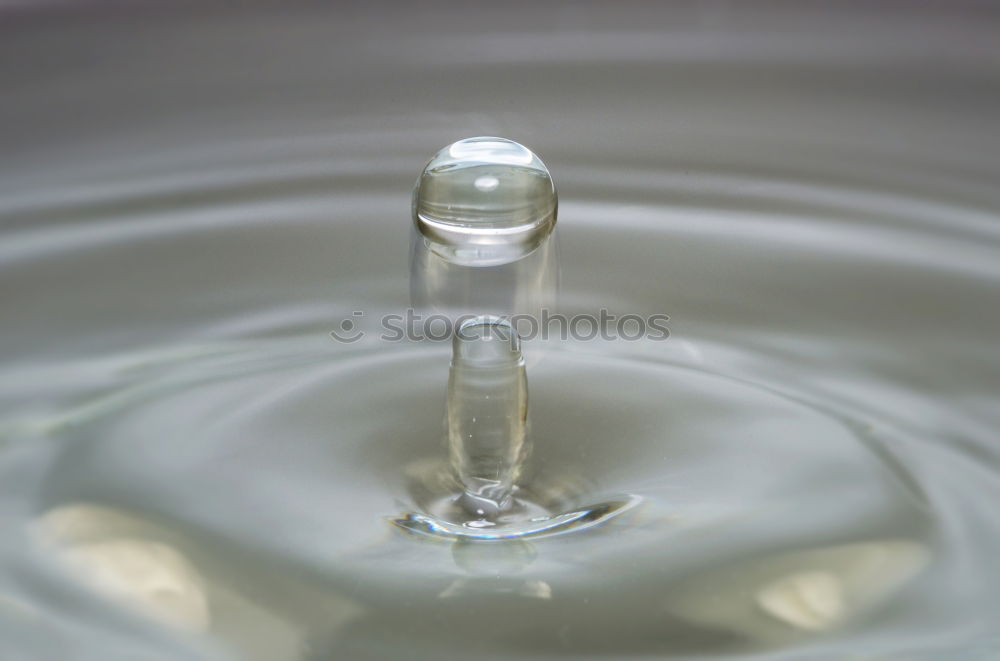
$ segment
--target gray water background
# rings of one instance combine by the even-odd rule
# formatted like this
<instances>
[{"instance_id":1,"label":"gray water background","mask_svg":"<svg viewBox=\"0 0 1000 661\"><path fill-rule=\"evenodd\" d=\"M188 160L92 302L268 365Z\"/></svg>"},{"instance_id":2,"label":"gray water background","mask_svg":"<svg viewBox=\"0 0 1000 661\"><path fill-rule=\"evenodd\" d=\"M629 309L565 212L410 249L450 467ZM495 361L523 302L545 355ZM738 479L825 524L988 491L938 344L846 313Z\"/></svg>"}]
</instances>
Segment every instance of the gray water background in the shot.
<instances>
[{"instance_id":1,"label":"gray water background","mask_svg":"<svg viewBox=\"0 0 1000 661\"><path fill-rule=\"evenodd\" d=\"M470 658L980 660L1000 658L1000 437L1000 188L1000 16L992 3L509 3L487 5L208 5L5 4L0 12L0 659L466 659ZM671 338L663 342L548 342L529 369L533 448L527 480L568 501L634 493L643 505L593 530L524 543L489 546L432 542L405 535L386 520L419 506L417 493L441 472L448 343L335 343L328 333L359 308L371 319L409 305L409 191L426 158L454 139L481 134L511 137L543 157L560 190L561 310L670 315Z\"/></svg>"}]
</instances>

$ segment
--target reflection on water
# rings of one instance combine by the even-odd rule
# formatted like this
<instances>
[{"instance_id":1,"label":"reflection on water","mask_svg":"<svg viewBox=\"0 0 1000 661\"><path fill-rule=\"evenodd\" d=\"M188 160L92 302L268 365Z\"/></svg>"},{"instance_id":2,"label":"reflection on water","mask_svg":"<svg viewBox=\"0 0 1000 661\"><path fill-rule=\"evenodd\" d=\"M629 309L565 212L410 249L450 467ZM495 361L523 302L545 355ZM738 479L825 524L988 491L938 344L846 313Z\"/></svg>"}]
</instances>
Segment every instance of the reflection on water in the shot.
<instances>
[{"instance_id":1,"label":"reflection on water","mask_svg":"<svg viewBox=\"0 0 1000 661\"><path fill-rule=\"evenodd\" d=\"M206 631L210 624L210 614L202 578L186 557L171 546L160 542L127 536L126 528L136 526L127 516L105 509L83 505L71 505L48 511L37 523L39 536L59 554L73 574L103 593L168 625L194 632Z\"/></svg>"},{"instance_id":2,"label":"reflection on water","mask_svg":"<svg viewBox=\"0 0 1000 661\"><path fill-rule=\"evenodd\" d=\"M552 599L552 587L543 580L525 580L517 576L536 559L537 551L530 543L522 540L514 540L503 543L479 543L462 540L452 544L452 554L456 565L468 573L467 577L457 578L438 595L441 599L459 598L464 595L491 592L497 594L510 594L529 599Z\"/></svg>"},{"instance_id":3,"label":"reflection on water","mask_svg":"<svg viewBox=\"0 0 1000 661\"><path fill-rule=\"evenodd\" d=\"M994 660L998 658L1000 450L1000 352L1000 89L997 11L973 0L893 6L853 3L622 2L606 5L510 2L460 11L442 6L245 5L238 13L191 3L139 8L21 3L0 16L0 145L0 658L312 661L335 659L637 658ZM412 178L434 150L469 135L506 135L539 151L560 187L557 311L670 316L667 341L526 341L534 448L517 483L554 513L635 495L617 515L562 535L466 545L402 531L386 519L428 509L445 492L447 343L380 341L379 320L411 305ZM555 287L556 245L547 243L530 273L493 271L531 286L495 300L514 310L550 305ZM437 309L470 302L449 287L451 268L415 251L412 303ZM367 334L352 344L332 340L345 319ZM483 195L502 190L495 171L474 179Z\"/></svg>"},{"instance_id":4,"label":"reflection on water","mask_svg":"<svg viewBox=\"0 0 1000 661\"><path fill-rule=\"evenodd\" d=\"M298 658L317 626L326 633L336 630L363 612L345 600L316 595L314 591L286 580L265 597L248 583L246 575L234 581L234 572L220 569L220 560L169 529L123 511L90 504L70 504L49 510L32 525L39 548L56 556L63 568L77 581L105 597L118 606L186 635L198 634L225 639L239 650L240 658L264 661L277 658ZM201 566L176 545L185 547L200 560Z\"/></svg>"},{"instance_id":5,"label":"reflection on water","mask_svg":"<svg viewBox=\"0 0 1000 661\"><path fill-rule=\"evenodd\" d=\"M925 546L910 541L891 539L780 554L739 563L735 566L710 571L681 582L671 590L666 607L673 615L701 624L736 632L769 643L803 634L825 632L846 623L888 599L926 566L930 558Z\"/></svg>"}]
</instances>

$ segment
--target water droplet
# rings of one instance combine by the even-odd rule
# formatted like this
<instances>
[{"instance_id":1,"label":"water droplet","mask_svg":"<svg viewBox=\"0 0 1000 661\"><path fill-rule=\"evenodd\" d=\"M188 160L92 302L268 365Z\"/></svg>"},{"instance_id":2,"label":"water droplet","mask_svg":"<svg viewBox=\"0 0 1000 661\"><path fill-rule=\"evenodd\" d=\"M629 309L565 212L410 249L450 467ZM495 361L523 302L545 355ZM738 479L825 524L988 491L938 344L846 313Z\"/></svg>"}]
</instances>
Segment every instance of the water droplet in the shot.
<instances>
[{"instance_id":1,"label":"water droplet","mask_svg":"<svg viewBox=\"0 0 1000 661\"><path fill-rule=\"evenodd\" d=\"M548 170L539 158L523 145L507 139L494 137L475 137L461 140L439 151L423 169L414 191L413 214L417 228L434 252L455 263L477 266L489 266L507 263L521 258L535 250L552 233L557 217L557 194Z\"/></svg>"},{"instance_id":2,"label":"water droplet","mask_svg":"<svg viewBox=\"0 0 1000 661\"><path fill-rule=\"evenodd\" d=\"M639 499L630 496L591 505L537 501L536 494L516 485L527 453L527 383L519 336L505 314L534 310L538 300L524 294L549 291L556 275L552 235L556 220L557 194L543 162L523 145L501 138L484 137L461 140L440 151L425 167L414 190L413 211L416 230L411 254L412 300L457 314L455 321L463 319L454 334L447 407L450 464L461 491L457 494L449 487L423 504L423 510L392 519L397 526L414 533L461 540L496 541L550 535L591 528L636 505ZM549 586L528 586L533 597L551 598ZM441 596L455 596L461 589L452 585Z\"/></svg>"}]
</instances>

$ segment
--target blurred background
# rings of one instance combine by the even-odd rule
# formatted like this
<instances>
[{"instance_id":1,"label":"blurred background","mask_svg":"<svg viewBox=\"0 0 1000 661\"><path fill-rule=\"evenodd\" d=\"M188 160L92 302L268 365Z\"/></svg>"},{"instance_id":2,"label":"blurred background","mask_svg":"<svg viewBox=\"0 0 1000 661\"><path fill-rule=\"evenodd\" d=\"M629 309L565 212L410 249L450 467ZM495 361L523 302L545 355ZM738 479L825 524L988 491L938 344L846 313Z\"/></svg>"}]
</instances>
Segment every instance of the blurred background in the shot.
<instances>
[{"instance_id":1,"label":"blurred background","mask_svg":"<svg viewBox=\"0 0 1000 661\"><path fill-rule=\"evenodd\" d=\"M1000 658L1000 521L1000 407L1000 9L995 2L596 2L412 3L32 2L0 2L0 530L0 658L11 659L681 658L982 660ZM422 166L443 145L480 134L523 142L546 162L560 193L560 309L670 315L668 342L555 342L529 371L534 448L526 485L570 506L628 494L643 506L594 531L488 548L414 539L385 520L420 508L420 496L440 481L448 345L332 342L329 332L361 310L366 324L409 306L410 194Z\"/></svg>"}]
</instances>

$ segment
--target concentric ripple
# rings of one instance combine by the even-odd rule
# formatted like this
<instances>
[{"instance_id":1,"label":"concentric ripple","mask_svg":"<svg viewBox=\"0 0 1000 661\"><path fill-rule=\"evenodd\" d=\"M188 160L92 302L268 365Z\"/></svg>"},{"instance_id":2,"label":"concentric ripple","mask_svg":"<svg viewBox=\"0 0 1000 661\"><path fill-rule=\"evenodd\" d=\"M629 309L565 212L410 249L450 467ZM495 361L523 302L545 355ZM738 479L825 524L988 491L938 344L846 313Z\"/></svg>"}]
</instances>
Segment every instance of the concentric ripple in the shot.
<instances>
[{"instance_id":1,"label":"concentric ripple","mask_svg":"<svg viewBox=\"0 0 1000 661\"><path fill-rule=\"evenodd\" d=\"M478 19L437 8L339 11L303 7L280 14L259 6L231 19L182 7L93 18L54 6L1 10L0 53L11 56L0 123L0 291L4 310L0 390L0 657L252 660L552 658L867 658L980 661L997 657L998 552L1000 329L1000 119L995 12L961 3L891 12L857 7L562 6L489 7ZM381 340L379 319L409 306L407 251L413 173L433 150L464 135L507 135L542 152L560 188L560 313L669 314L670 337L664 341L532 340L524 343L530 371L533 448L518 496L539 510L530 535L443 526L451 485L443 426L448 342ZM347 320L364 336L348 343L330 337Z\"/></svg>"}]
</instances>

